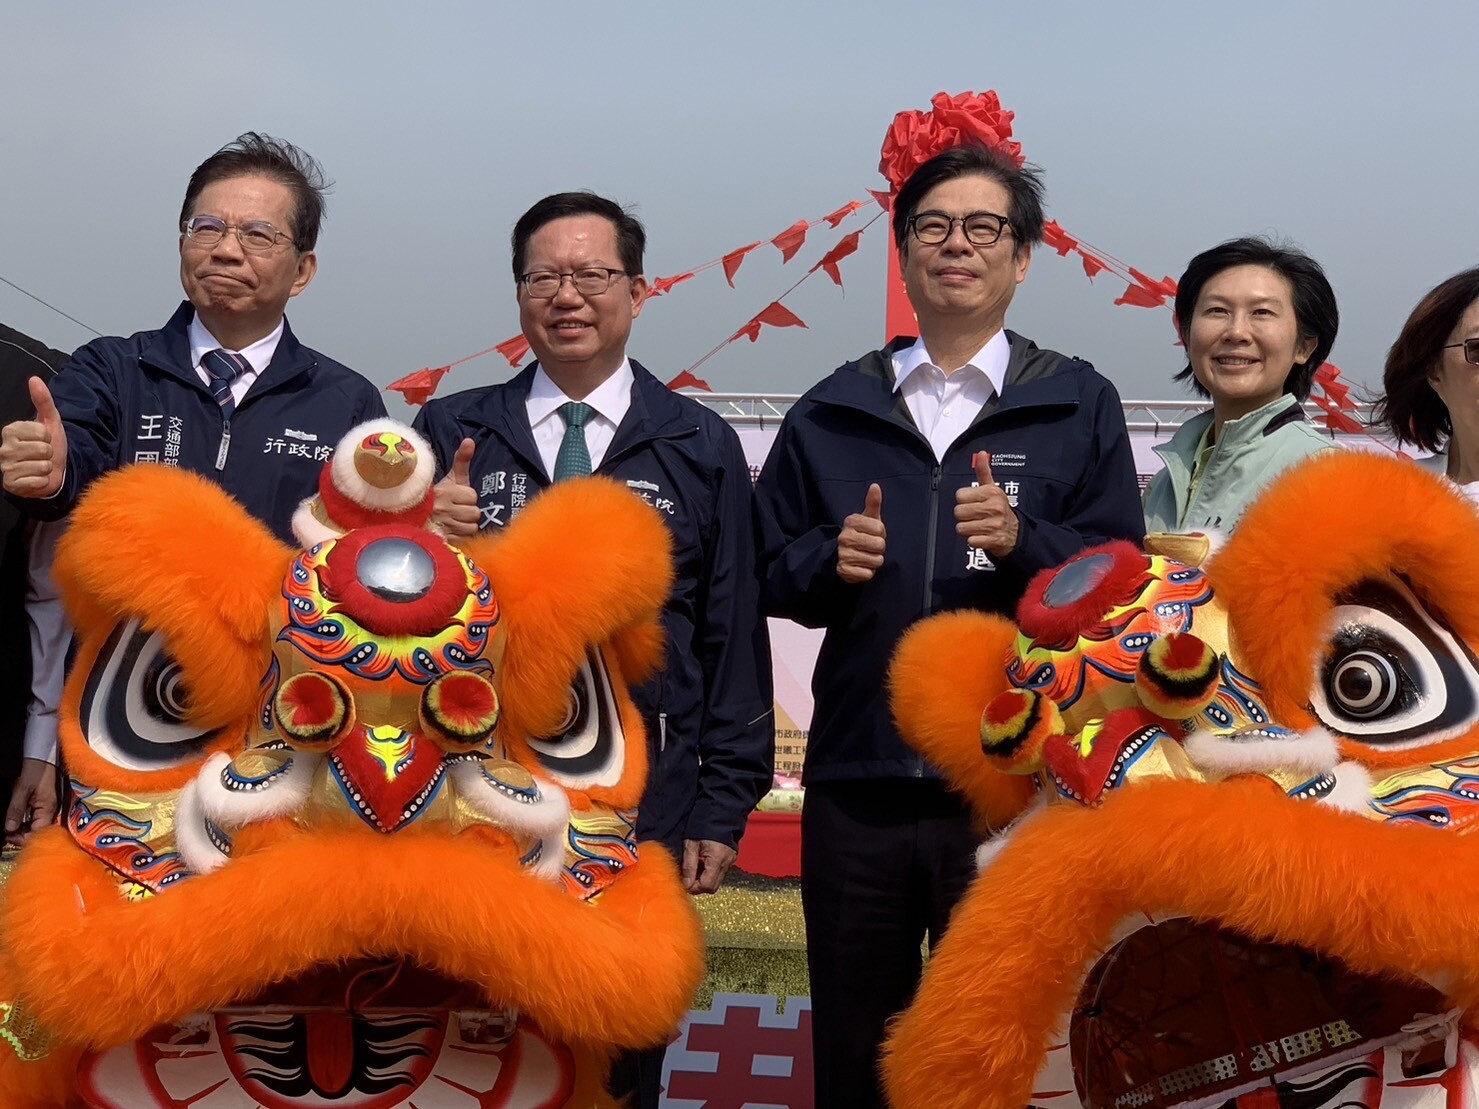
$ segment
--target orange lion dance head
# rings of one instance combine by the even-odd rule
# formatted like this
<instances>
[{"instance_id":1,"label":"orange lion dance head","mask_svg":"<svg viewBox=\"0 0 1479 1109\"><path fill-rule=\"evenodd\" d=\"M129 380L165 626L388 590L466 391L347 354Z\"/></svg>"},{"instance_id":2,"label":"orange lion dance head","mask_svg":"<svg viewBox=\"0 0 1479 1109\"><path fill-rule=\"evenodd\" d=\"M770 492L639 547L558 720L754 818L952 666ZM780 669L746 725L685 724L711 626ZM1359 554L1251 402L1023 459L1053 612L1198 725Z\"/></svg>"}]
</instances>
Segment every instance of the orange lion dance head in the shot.
<instances>
[{"instance_id":1,"label":"orange lion dance head","mask_svg":"<svg viewBox=\"0 0 1479 1109\"><path fill-rule=\"evenodd\" d=\"M1031 583L1015 623L984 614L956 613L923 622L900 645L891 678L902 731L949 775L995 832L980 852L981 874L957 910L912 1006L894 1026L885 1054L886 1083L897 1109L1018 1109L1025 1104L1115 1109L1180 1106L1469 1106L1479 1098L1479 1042L1467 1031L1479 992L1479 934L1462 880L1471 850L1479 867L1479 748L1479 514L1444 482L1412 465L1353 450L1315 459L1274 483L1220 548L1201 537L1150 537L1146 553L1121 543L1087 551Z\"/></svg>"},{"instance_id":2,"label":"orange lion dance head","mask_svg":"<svg viewBox=\"0 0 1479 1109\"><path fill-rule=\"evenodd\" d=\"M0 1100L7 1106L403 1106L605 1106L604 1073L613 1049L659 1044L680 1019L702 974L701 930L671 862L659 849L637 848L633 824L647 772L645 731L626 690L660 659L659 617L670 583L668 532L655 513L617 485L598 478L565 483L536 499L503 533L454 548L429 529L432 454L410 430L383 420L350 433L294 521L306 550L288 550L208 480L155 465L128 469L100 480L76 512L55 568L76 623L79 647L64 706L63 750L71 787L64 825L38 833L19 858L0 905Z\"/></svg>"}]
</instances>

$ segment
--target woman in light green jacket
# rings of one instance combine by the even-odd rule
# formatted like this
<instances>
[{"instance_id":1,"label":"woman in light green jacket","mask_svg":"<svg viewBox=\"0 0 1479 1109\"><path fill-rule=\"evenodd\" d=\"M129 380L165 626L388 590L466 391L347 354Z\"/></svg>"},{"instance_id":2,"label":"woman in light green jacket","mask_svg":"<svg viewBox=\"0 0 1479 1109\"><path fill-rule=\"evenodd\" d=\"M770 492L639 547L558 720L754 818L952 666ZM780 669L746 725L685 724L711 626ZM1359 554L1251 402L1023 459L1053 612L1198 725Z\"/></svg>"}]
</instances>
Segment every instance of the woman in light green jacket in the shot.
<instances>
[{"instance_id":1,"label":"woman in light green jacket","mask_svg":"<svg viewBox=\"0 0 1479 1109\"><path fill-rule=\"evenodd\" d=\"M1179 281L1175 302L1177 328L1188 355L1188 366L1176 377L1211 399L1212 409L1185 423L1169 442L1155 448L1166 464L1145 489L1144 506L1147 532L1230 531L1262 488L1285 468L1336 444L1309 421L1299 403L1308 397L1313 377L1333 346L1338 327L1338 310L1333 290L1320 265L1302 251L1275 245L1262 238L1250 237L1226 242L1194 257Z\"/></svg>"}]
</instances>

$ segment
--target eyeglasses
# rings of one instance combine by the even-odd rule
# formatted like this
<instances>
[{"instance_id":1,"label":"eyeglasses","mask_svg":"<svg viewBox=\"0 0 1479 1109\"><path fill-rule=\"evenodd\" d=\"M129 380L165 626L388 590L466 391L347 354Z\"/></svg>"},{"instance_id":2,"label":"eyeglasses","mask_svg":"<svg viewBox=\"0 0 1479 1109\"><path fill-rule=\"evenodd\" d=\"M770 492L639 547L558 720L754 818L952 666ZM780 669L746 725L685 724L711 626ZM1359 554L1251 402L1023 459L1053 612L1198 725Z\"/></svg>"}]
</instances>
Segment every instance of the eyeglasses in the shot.
<instances>
[{"instance_id":1,"label":"eyeglasses","mask_svg":"<svg viewBox=\"0 0 1479 1109\"><path fill-rule=\"evenodd\" d=\"M1463 348L1465 361L1479 367L1479 337L1468 339L1460 343L1448 344L1441 349Z\"/></svg>"},{"instance_id":2,"label":"eyeglasses","mask_svg":"<svg viewBox=\"0 0 1479 1109\"><path fill-rule=\"evenodd\" d=\"M558 295L565 279L569 277L576 291L586 297L598 296L607 292L616 277L628 276L626 271L598 267L586 267L571 272L533 271L522 274L519 278L529 296L536 299L551 299Z\"/></svg>"},{"instance_id":3,"label":"eyeglasses","mask_svg":"<svg viewBox=\"0 0 1479 1109\"><path fill-rule=\"evenodd\" d=\"M276 228L269 222L253 221L238 225L229 224L217 217L206 215L197 215L183 222L181 228L183 235L193 243L203 247L212 247L220 243L228 231L234 232L242 248L248 252L263 253L271 250L281 241L294 242L293 236Z\"/></svg>"},{"instance_id":4,"label":"eyeglasses","mask_svg":"<svg viewBox=\"0 0 1479 1109\"><path fill-rule=\"evenodd\" d=\"M945 213L936 211L927 211L910 216L908 224L918 242L927 245L937 245L943 243L950 237L955 224L959 223L968 242L976 246L992 246L1010 226L1007 217L987 212L975 212L962 217L953 217Z\"/></svg>"}]
</instances>

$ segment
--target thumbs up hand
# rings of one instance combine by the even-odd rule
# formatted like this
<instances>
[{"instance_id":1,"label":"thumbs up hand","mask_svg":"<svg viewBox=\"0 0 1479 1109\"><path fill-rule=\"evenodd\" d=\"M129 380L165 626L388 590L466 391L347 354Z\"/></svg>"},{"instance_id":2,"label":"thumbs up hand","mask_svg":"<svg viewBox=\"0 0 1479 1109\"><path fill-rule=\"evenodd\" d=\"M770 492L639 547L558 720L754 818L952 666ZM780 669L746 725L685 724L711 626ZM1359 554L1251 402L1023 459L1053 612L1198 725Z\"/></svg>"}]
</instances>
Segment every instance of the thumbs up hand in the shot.
<instances>
[{"instance_id":1,"label":"thumbs up hand","mask_svg":"<svg viewBox=\"0 0 1479 1109\"><path fill-rule=\"evenodd\" d=\"M886 541L886 530L881 518L882 490L875 482L869 486L862 513L855 513L846 517L838 542L837 573L842 580L849 583L860 583L869 581L883 564Z\"/></svg>"},{"instance_id":2,"label":"thumbs up hand","mask_svg":"<svg viewBox=\"0 0 1479 1109\"><path fill-rule=\"evenodd\" d=\"M966 538L970 547L984 550L996 557L1008 556L1016 547L1019 534L1019 522L1017 514L1000 487L995 483L991 470L991 453L982 451L974 454L972 459L978 483L974 486L957 490L955 513L957 534Z\"/></svg>"},{"instance_id":3,"label":"thumbs up hand","mask_svg":"<svg viewBox=\"0 0 1479 1109\"><path fill-rule=\"evenodd\" d=\"M48 498L60 489L65 473L67 446L65 429L45 382L37 376L28 380L29 395L36 410L36 419L11 422L0 429L0 481L7 492L24 498Z\"/></svg>"},{"instance_id":4,"label":"thumbs up hand","mask_svg":"<svg viewBox=\"0 0 1479 1109\"><path fill-rule=\"evenodd\" d=\"M460 444L449 471L436 485L432 522L448 539L469 538L477 534L481 515L476 492L471 486L470 467L476 444L472 439L464 438Z\"/></svg>"}]
</instances>

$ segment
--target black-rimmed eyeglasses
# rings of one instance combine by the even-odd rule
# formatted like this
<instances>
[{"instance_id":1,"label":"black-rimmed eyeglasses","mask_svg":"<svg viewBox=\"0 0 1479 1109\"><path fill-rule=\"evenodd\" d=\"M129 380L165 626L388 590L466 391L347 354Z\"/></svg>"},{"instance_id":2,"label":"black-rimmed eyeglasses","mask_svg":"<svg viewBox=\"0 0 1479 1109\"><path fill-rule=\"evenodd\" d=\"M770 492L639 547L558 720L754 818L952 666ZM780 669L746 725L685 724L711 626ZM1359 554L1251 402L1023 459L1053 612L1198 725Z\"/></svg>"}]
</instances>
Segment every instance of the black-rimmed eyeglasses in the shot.
<instances>
[{"instance_id":1,"label":"black-rimmed eyeglasses","mask_svg":"<svg viewBox=\"0 0 1479 1109\"><path fill-rule=\"evenodd\" d=\"M291 234L279 230L269 222L251 221L238 225L229 224L217 217L206 215L198 215L182 222L181 233L194 244L204 247L212 247L220 243L228 231L234 232L243 249L250 252L263 253L271 250L281 241L293 243L294 239Z\"/></svg>"},{"instance_id":2,"label":"black-rimmed eyeglasses","mask_svg":"<svg viewBox=\"0 0 1479 1109\"><path fill-rule=\"evenodd\" d=\"M565 279L569 278L576 291L583 296L597 296L607 292L615 278L627 275L626 271L600 267L586 267L571 272L533 271L522 274L519 279L529 296L536 299L551 299L558 295Z\"/></svg>"},{"instance_id":3,"label":"black-rimmed eyeglasses","mask_svg":"<svg viewBox=\"0 0 1479 1109\"><path fill-rule=\"evenodd\" d=\"M1465 361L1479 367L1479 337L1467 339L1463 342L1445 345L1442 349L1450 349L1459 348L1463 349Z\"/></svg>"},{"instance_id":4,"label":"black-rimmed eyeglasses","mask_svg":"<svg viewBox=\"0 0 1479 1109\"><path fill-rule=\"evenodd\" d=\"M960 224L967 241L976 246L989 246L994 244L1010 226L1008 217L988 212L974 212L961 217L953 217L944 212L926 211L911 216L907 222L915 238L921 243L927 245L940 245L950 237L956 223Z\"/></svg>"}]
</instances>

